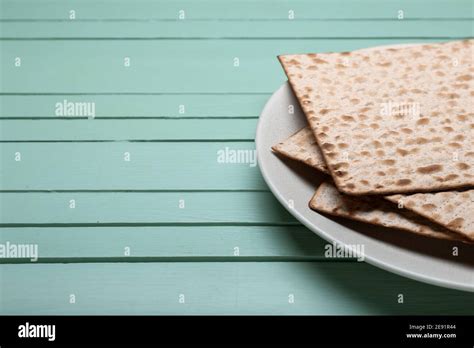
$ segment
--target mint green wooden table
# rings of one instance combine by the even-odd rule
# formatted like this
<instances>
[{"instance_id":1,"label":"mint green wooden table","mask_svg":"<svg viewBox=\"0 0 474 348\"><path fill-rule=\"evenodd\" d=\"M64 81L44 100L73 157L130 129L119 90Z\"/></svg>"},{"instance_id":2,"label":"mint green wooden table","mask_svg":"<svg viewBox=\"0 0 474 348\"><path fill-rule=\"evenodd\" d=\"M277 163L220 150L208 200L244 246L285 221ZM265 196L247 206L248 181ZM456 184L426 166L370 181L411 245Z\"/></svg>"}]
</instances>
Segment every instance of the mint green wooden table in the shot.
<instances>
[{"instance_id":1,"label":"mint green wooden table","mask_svg":"<svg viewBox=\"0 0 474 348\"><path fill-rule=\"evenodd\" d=\"M35 264L26 259L0 258L0 314L440 314L474 314L474 295L415 282L352 260L334 261L323 258L325 242L295 221L274 199L265 185L257 167L246 164L218 163L218 151L226 149L254 149L254 134L259 113L268 97L286 80L275 56L284 53L349 50L384 44L443 41L473 36L473 0L416 0L382 1L378 0L258 1L119 1L2 0L0 10L1 63L0 106L0 244L37 244L40 258ZM76 112L76 116L57 116L56 104L67 102L95 103L95 114Z\"/></svg>"}]
</instances>

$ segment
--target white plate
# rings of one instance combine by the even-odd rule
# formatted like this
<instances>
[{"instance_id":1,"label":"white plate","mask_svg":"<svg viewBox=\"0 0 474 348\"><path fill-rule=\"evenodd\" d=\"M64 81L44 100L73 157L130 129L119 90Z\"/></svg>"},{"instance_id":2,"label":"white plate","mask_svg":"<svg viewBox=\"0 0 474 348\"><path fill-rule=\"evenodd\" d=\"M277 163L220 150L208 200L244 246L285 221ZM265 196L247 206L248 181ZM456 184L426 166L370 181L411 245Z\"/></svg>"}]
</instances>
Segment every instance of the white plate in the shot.
<instances>
[{"instance_id":1,"label":"white plate","mask_svg":"<svg viewBox=\"0 0 474 348\"><path fill-rule=\"evenodd\" d=\"M441 286L474 292L474 246L435 240L415 235L408 232L393 230L321 215L309 209L308 203L322 177L313 169L292 161L284 161L271 152L271 146L285 139L306 125L306 120L288 83L286 83L275 92L264 107L257 127L256 146L259 166L265 180L272 192L294 217L311 230L329 242L334 242L346 245L364 245L365 261L371 264L397 274L421 281ZM453 246L459 247L459 256L455 257L451 256ZM294 114L289 113L289 105L294 105Z\"/></svg>"}]
</instances>

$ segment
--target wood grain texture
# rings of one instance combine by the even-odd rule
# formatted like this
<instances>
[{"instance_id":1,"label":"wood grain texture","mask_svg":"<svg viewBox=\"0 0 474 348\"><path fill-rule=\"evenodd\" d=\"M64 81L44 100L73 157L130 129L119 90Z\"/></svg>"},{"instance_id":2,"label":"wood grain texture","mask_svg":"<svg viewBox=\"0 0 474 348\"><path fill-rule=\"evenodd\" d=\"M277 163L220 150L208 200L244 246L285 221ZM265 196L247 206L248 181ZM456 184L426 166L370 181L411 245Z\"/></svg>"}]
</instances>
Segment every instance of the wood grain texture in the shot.
<instances>
[{"instance_id":1,"label":"wood grain texture","mask_svg":"<svg viewBox=\"0 0 474 348\"><path fill-rule=\"evenodd\" d=\"M79 120L72 118L67 120L3 120L2 125L2 131L0 135L0 142L5 141L159 141L182 140L190 141L217 140L236 141L241 140L254 141L257 119L180 119L172 120L168 119L110 120L85 119Z\"/></svg>"},{"instance_id":2,"label":"wood grain texture","mask_svg":"<svg viewBox=\"0 0 474 348\"><path fill-rule=\"evenodd\" d=\"M231 141L215 142L178 141L174 142L140 142L116 141L114 142L75 142L51 143L13 142L0 144L0 153L2 160L2 179L0 183L0 190L142 190L268 190L255 161L255 144L251 142L235 142ZM172 134L178 133L180 129L175 129ZM22 161L17 161L19 153ZM127 153L131 161L126 161ZM113 127L108 132L113 133ZM212 128L205 132L212 132Z\"/></svg>"},{"instance_id":3,"label":"wood grain texture","mask_svg":"<svg viewBox=\"0 0 474 348\"><path fill-rule=\"evenodd\" d=\"M2 37L10 39L15 38L26 38L30 39L43 38L108 38L131 39L137 38L168 39L213 39L244 38L249 39L260 38L369 38L373 37L377 38L426 37L451 38L464 37L471 35L472 29L470 21L448 20L436 20L414 21L396 20L396 11L393 19L381 20L376 27L371 20L361 20L357 22L357 30L349 32L355 25L345 20L323 21L217 21L152 21L134 22L132 26L124 26L122 22L86 21L69 21L7 22L2 23Z\"/></svg>"},{"instance_id":4,"label":"wood grain texture","mask_svg":"<svg viewBox=\"0 0 474 348\"><path fill-rule=\"evenodd\" d=\"M437 0L363 0L355 6L351 0L257 1L124 1L0 0L0 62L2 74L0 86L0 243L38 243L40 264L0 264L0 314L465 314L472 314L473 298L469 294L421 284L348 259L337 263L322 257L324 241L297 223L268 191L256 166L217 162L217 151L227 148L253 151L254 126L267 99L286 79L275 57L280 54L316 51L342 51L387 44L442 41L452 37L472 36L472 1ZM55 104L64 100L96 103L95 120L79 119L56 115ZM396 303L399 292L405 295L405 305ZM2 263L26 262L18 259L0 259ZM177 21L180 9L185 12L186 21ZM70 294L76 294L77 304L68 304ZM178 304L179 294L186 295L186 304ZM131 67L124 68L124 57L131 58ZM295 304L288 304L288 294L295 294ZM74 22L68 19L72 9L77 14ZM131 154L131 162L124 162L124 152ZM130 246L130 256L123 256L125 246ZM179 200L185 199L185 209L179 209ZM21 67L15 67L15 58L21 58ZM71 198L77 203L74 209L69 208ZM296 19L287 20L291 9ZM16 152L21 153L21 161L15 161ZM237 246L241 256L233 256ZM405 19L397 18L401 9ZM240 66L233 66L237 56Z\"/></svg>"},{"instance_id":5,"label":"wood grain texture","mask_svg":"<svg viewBox=\"0 0 474 348\"><path fill-rule=\"evenodd\" d=\"M2 212L0 225L18 224L158 224L187 224L191 223L220 224L297 224L295 219L281 206L270 192L237 192L55 192L48 193L38 192L0 193L0 208ZM75 200L75 209L70 208L70 200ZM180 200L184 200L185 209L179 208Z\"/></svg>"},{"instance_id":6,"label":"wood grain texture","mask_svg":"<svg viewBox=\"0 0 474 348\"><path fill-rule=\"evenodd\" d=\"M288 39L276 40L149 40L46 40L42 41L28 40L1 40L0 60L7 64L2 71L2 83L0 87L0 93L28 94L33 93L57 93L61 94L80 93L231 93L271 93L287 80L276 58L280 54L319 51L344 51L379 45L403 43L436 42L441 40L424 38L390 39L372 38L374 39L352 39L330 40L325 39L303 40ZM14 67L15 57L22 57L22 68ZM123 61L126 56L130 58L131 66L126 68ZM234 60L239 57L239 67L234 67Z\"/></svg>"},{"instance_id":7,"label":"wood grain texture","mask_svg":"<svg viewBox=\"0 0 474 348\"><path fill-rule=\"evenodd\" d=\"M120 97L113 95L70 95L66 94L56 95L0 95L0 119L39 118L63 118L74 119L78 117L60 116L56 115L56 104L66 102L78 103L87 102L95 104L95 119L138 118L177 118L181 119L190 118L257 118L270 94L223 94L218 92L209 95L203 94L176 94L120 95Z\"/></svg>"},{"instance_id":8,"label":"wood grain texture","mask_svg":"<svg viewBox=\"0 0 474 348\"><path fill-rule=\"evenodd\" d=\"M38 244L39 262L71 262L120 260L123 262L140 260L195 261L216 261L223 260L231 262L238 262L251 259L280 261L304 259L317 259L324 260L324 248L326 242L307 229L301 226L179 226L119 227L56 227L0 228L0 244ZM0 260L5 263L19 261L13 258ZM25 263L30 260L20 260Z\"/></svg>"},{"instance_id":9,"label":"wood grain texture","mask_svg":"<svg viewBox=\"0 0 474 348\"><path fill-rule=\"evenodd\" d=\"M392 19L396 18L400 9L404 10L407 18L425 19L432 18L472 18L472 3L468 0L456 0L454 7L451 0L387 0L383 1L375 0L365 0L356 6L352 6L352 0L298 0L290 2L283 0L246 1L232 0L224 2L213 0L204 0L197 2L190 0L176 2L172 0L136 0L132 3L126 0L116 0L112 2L99 2L91 0L71 0L66 3L59 0L42 1L40 7L36 0L1 0L2 10L0 14L0 19L27 20L61 20L68 19L70 9L76 10L77 19L116 20L145 20L152 19L177 20L180 10L185 10L186 18L190 20L235 19L243 21L253 19L281 20L288 19L288 11L293 10L295 14L295 19Z\"/></svg>"},{"instance_id":10,"label":"wood grain texture","mask_svg":"<svg viewBox=\"0 0 474 348\"><path fill-rule=\"evenodd\" d=\"M7 314L215 314L356 314L360 315L377 314L471 314L474 306L474 297L469 293L440 288L402 278L362 263L280 262L211 263L175 262L152 263L43 264L23 265L0 265L0 276L2 280L2 301L0 305L0 313ZM75 294L76 304L69 304L70 294ZM404 304L398 304L398 294L404 294ZM185 303L178 303L180 294L184 295ZM294 296L294 304L288 303L290 293Z\"/></svg>"}]
</instances>

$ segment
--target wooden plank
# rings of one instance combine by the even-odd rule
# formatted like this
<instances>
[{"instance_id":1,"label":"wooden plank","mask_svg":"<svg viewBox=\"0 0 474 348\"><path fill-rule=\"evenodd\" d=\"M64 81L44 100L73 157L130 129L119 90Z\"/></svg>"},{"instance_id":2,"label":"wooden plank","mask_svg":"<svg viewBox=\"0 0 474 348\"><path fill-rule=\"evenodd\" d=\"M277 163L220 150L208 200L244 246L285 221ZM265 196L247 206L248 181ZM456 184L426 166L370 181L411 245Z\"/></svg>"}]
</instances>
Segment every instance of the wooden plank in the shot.
<instances>
[{"instance_id":1,"label":"wooden plank","mask_svg":"<svg viewBox=\"0 0 474 348\"><path fill-rule=\"evenodd\" d=\"M171 120L167 119L149 120L144 119L134 120L104 120L90 119L76 120L72 119L64 120L3 120L0 124L2 131L0 135L0 141L109 141L140 140L153 141L176 140L218 140L237 141L241 140L254 141L257 119L183 119Z\"/></svg>"},{"instance_id":2,"label":"wooden plank","mask_svg":"<svg viewBox=\"0 0 474 348\"><path fill-rule=\"evenodd\" d=\"M96 119L105 118L209 118L258 117L270 94L253 95L237 94L221 94L217 93L209 95L202 94L154 95L58 95L0 95L0 118L59 118L64 117L57 114L57 104L82 103L94 103Z\"/></svg>"},{"instance_id":3,"label":"wooden plank","mask_svg":"<svg viewBox=\"0 0 474 348\"><path fill-rule=\"evenodd\" d=\"M251 142L139 142L118 142L50 143L0 143L0 158L2 159L0 187L0 191L17 190L268 190L257 167L255 145Z\"/></svg>"},{"instance_id":4,"label":"wooden plank","mask_svg":"<svg viewBox=\"0 0 474 348\"><path fill-rule=\"evenodd\" d=\"M349 21L345 20L323 21L287 21L155 21L128 22L80 21L14 22L9 21L0 23L1 27L1 38L15 39L22 38L149 38L157 39L196 38L204 39L209 38L346 38L417 38L424 37L451 38L468 37L472 35L472 25L471 21L451 20L424 20L416 21L394 20L379 20L376 24L371 20Z\"/></svg>"},{"instance_id":5,"label":"wooden plank","mask_svg":"<svg viewBox=\"0 0 474 348\"><path fill-rule=\"evenodd\" d=\"M57 227L15 228L0 228L0 244L8 245L37 245L38 258L37 262L88 262L102 260L118 260L125 262L140 260L163 261L223 260L236 262L252 259L264 260L309 259L324 259L324 247L326 242L307 229L301 226L154 226L152 227ZM0 263L19 262L29 262L29 259L0 258Z\"/></svg>"},{"instance_id":6,"label":"wooden plank","mask_svg":"<svg viewBox=\"0 0 474 348\"><path fill-rule=\"evenodd\" d=\"M117 0L100 3L92 0L73 0L66 2L58 0L45 1L25 0L1 0L0 4L2 8L0 19L30 19L39 20L46 19L67 20L70 16L70 10L76 10L76 20L105 19L125 20L178 19L180 10L184 10L186 19L190 20L205 19L238 19L242 20L255 19L288 19L289 10L294 10L295 20L312 18L319 19L337 18L348 19L371 18L396 18L400 9L404 10L407 18L472 18L472 3L468 0L383 0L364 0L355 4L350 0L324 0L286 1L282 0L272 1L243 1L233 0L223 3L217 0L185 1L166 1L136 0L131 3L125 0Z\"/></svg>"},{"instance_id":7,"label":"wooden plank","mask_svg":"<svg viewBox=\"0 0 474 348\"><path fill-rule=\"evenodd\" d=\"M0 193L0 224L4 225L47 224L89 224L93 225L102 224L233 224L239 225L252 224L297 224L295 219L281 206L270 192L115 192L57 192L51 193L33 192L23 193ZM295 203L305 205L309 198ZM180 200L184 200L184 208L180 208Z\"/></svg>"},{"instance_id":8,"label":"wooden plank","mask_svg":"<svg viewBox=\"0 0 474 348\"><path fill-rule=\"evenodd\" d=\"M316 52L350 50L378 45L417 42L421 39L402 39L396 40L374 39L354 40L176 40L154 41L113 40L43 41L1 41L2 83L0 87L0 93L89 93L270 93L287 80L275 56L285 53ZM131 67L124 67L124 57L131 58ZM21 57L21 67L15 67L15 57ZM234 67L234 57L239 57L239 67ZM422 39L426 42L432 42L437 40Z\"/></svg>"},{"instance_id":9,"label":"wooden plank","mask_svg":"<svg viewBox=\"0 0 474 348\"><path fill-rule=\"evenodd\" d=\"M112 263L0 265L1 291L0 313L5 314L317 314L324 315L413 314L436 315L459 314L474 314L474 298L471 293L456 291L428 285L397 276L363 263L293 262L195 263L191 262L175 263ZM403 294L404 303L398 303L398 294ZM75 296L75 303L70 303L71 295ZM183 296L185 304L178 300Z\"/></svg>"}]
</instances>

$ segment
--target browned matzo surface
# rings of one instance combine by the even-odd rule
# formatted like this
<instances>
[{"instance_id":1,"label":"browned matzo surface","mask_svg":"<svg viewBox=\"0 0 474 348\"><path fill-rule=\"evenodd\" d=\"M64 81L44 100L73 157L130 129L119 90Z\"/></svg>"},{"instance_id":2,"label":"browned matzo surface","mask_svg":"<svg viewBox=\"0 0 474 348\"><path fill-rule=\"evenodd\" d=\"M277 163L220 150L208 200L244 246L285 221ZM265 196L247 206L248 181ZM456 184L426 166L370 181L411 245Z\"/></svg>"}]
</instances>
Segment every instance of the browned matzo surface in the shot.
<instances>
[{"instance_id":1,"label":"browned matzo surface","mask_svg":"<svg viewBox=\"0 0 474 348\"><path fill-rule=\"evenodd\" d=\"M406 211L402 212L395 206L381 198L377 197L373 197L370 202L357 197L344 195L340 193L334 185L327 182L321 184L309 204L311 209L332 215L386 227L399 229L426 236L442 239L466 241L463 237L425 219L415 214Z\"/></svg>"},{"instance_id":2,"label":"browned matzo surface","mask_svg":"<svg viewBox=\"0 0 474 348\"><path fill-rule=\"evenodd\" d=\"M289 138L271 147L273 151L289 158L302 162L324 173L329 173L327 167L311 130L309 127L305 127L294 134Z\"/></svg>"},{"instance_id":3,"label":"browned matzo surface","mask_svg":"<svg viewBox=\"0 0 474 348\"><path fill-rule=\"evenodd\" d=\"M396 195L386 196L385 198L397 204L401 202L406 209L416 213L434 222L462 235L471 240L474 240L474 189L464 192L453 191L436 193L432 194L428 193L424 193L409 195ZM287 157L302 162L324 173L328 174L328 170L324 164L324 160L318 146L315 142L314 137L309 127L305 127L271 149ZM401 211L397 207L398 212L403 215L405 210ZM408 215L404 218L410 219ZM366 206L367 210L370 208ZM393 206L392 209L397 208Z\"/></svg>"},{"instance_id":4,"label":"browned matzo surface","mask_svg":"<svg viewBox=\"0 0 474 348\"><path fill-rule=\"evenodd\" d=\"M473 59L474 39L439 44L423 45L407 48L374 50L365 52L289 55L279 57L294 91L304 111L338 189L344 193L356 195L423 192L474 186L474 116L472 105L474 94L474 72Z\"/></svg>"},{"instance_id":5,"label":"browned matzo surface","mask_svg":"<svg viewBox=\"0 0 474 348\"><path fill-rule=\"evenodd\" d=\"M429 193L406 195L396 195L385 197L389 200L396 203L401 203L407 209L412 211L433 221L474 241L474 190L469 190L464 192L451 191L447 192Z\"/></svg>"}]
</instances>

